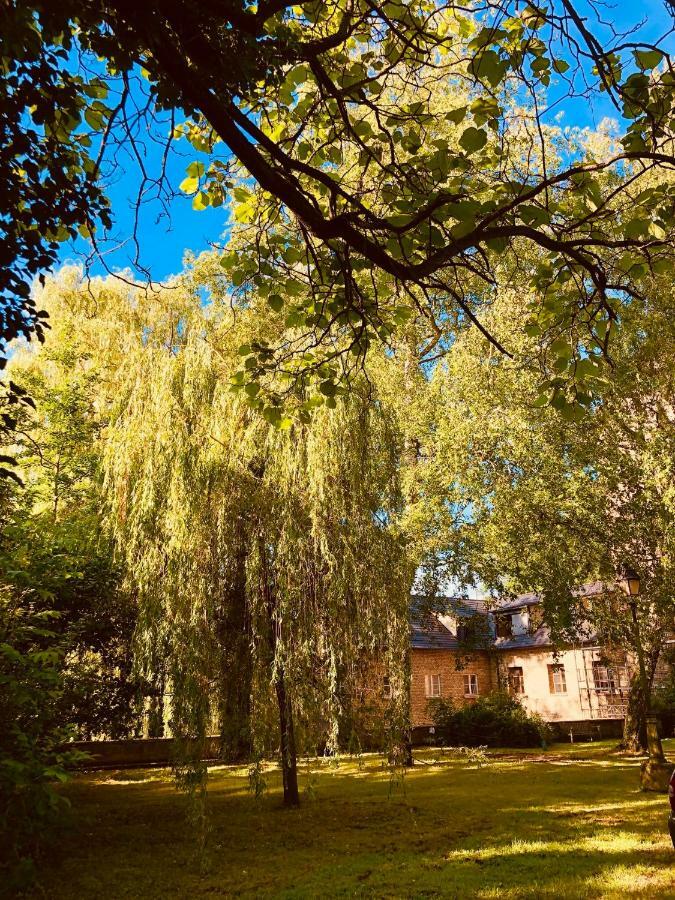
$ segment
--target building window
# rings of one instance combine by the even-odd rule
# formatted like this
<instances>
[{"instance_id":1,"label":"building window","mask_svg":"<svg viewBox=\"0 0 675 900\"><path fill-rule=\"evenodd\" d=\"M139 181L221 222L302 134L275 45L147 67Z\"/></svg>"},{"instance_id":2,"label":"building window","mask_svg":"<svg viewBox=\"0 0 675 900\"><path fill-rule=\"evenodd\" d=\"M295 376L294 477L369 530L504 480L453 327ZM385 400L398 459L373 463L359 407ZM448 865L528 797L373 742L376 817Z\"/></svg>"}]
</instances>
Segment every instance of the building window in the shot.
<instances>
[{"instance_id":1,"label":"building window","mask_svg":"<svg viewBox=\"0 0 675 900\"><path fill-rule=\"evenodd\" d=\"M441 674L425 675L425 693L427 698L437 698L441 697L442 684L441 682Z\"/></svg>"},{"instance_id":2,"label":"building window","mask_svg":"<svg viewBox=\"0 0 675 900\"><path fill-rule=\"evenodd\" d=\"M382 697L385 699L390 699L392 696L392 688L389 676L384 676L382 680Z\"/></svg>"},{"instance_id":3,"label":"building window","mask_svg":"<svg viewBox=\"0 0 675 900\"><path fill-rule=\"evenodd\" d=\"M613 668L607 666L600 661L594 661L592 664L594 687L596 691L601 692L615 693L620 686L619 682L621 681L620 674L618 678Z\"/></svg>"},{"instance_id":4,"label":"building window","mask_svg":"<svg viewBox=\"0 0 675 900\"><path fill-rule=\"evenodd\" d=\"M563 694L567 692L565 673L564 665L560 664L550 664L548 667L549 685L551 694Z\"/></svg>"},{"instance_id":5,"label":"building window","mask_svg":"<svg viewBox=\"0 0 675 900\"><path fill-rule=\"evenodd\" d=\"M512 619L510 615L498 615L496 621L496 632L498 638L508 638L512 637Z\"/></svg>"},{"instance_id":6,"label":"building window","mask_svg":"<svg viewBox=\"0 0 675 900\"><path fill-rule=\"evenodd\" d=\"M479 692L478 685L478 678L476 674L464 674L464 692L465 696L477 696Z\"/></svg>"},{"instance_id":7,"label":"building window","mask_svg":"<svg viewBox=\"0 0 675 900\"><path fill-rule=\"evenodd\" d=\"M524 694L524 679L522 667L513 666L508 668L508 681L510 692L514 695L520 695Z\"/></svg>"}]
</instances>

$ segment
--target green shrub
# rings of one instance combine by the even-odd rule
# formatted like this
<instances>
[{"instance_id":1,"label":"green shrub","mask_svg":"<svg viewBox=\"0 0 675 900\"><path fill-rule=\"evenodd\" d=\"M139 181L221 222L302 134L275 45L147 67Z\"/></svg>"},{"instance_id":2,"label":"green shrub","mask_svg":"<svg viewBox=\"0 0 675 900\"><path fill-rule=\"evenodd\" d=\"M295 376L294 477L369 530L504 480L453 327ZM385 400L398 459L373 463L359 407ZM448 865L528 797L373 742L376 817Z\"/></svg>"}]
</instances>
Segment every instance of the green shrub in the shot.
<instances>
[{"instance_id":1,"label":"green shrub","mask_svg":"<svg viewBox=\"0 0 675 900\"><path fill-rule=\"evenodd\" d=\"M433 700L429 705L438 740L446 744L469 746L490 746L533 747L540 746L550 740L550 730L540 717L528 713L514 697L502 692L495 692L459 709L455 709L450 700Z\"/></svg>"},{"instance_id":2,"label":"green shrub","mask_svg":"<svg viewBox=\"0 0 675 900\"><path fill-rule=\"evenodd\" d=\"M62 745L69 735L63 726L59 706L61 691L60 669L62 652L57 643L57 634L49 627L54 615L47 612L31 612L7 602L7 597L0 596L0 842L3 848L0 864L0 882L11 894L28 886L35 875L35 862L51 828L57 824L66 802L55 789L55 785L66 778L65 767L83 756L63 751Z\"/></svg>"}]
</instances>

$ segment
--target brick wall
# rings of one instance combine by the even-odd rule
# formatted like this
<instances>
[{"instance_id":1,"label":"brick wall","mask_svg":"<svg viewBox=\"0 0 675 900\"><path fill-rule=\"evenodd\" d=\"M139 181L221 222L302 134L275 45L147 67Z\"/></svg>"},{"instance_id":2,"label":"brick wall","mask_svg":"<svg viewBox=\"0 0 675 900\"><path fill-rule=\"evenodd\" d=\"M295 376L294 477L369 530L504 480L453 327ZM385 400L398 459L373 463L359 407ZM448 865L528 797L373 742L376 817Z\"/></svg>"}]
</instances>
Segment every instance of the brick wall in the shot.
<instances>
[{"instance_id":1,"label":"brick wall","mask_svg":"<svg viewBox=\"0 0 675 900\"><path fill-rule=\"evenodd\" d=\"M469 656L450 650L429 650L413 649L411 661L411 723L413 727L423 726L433 724L428 710L429 697L425 693L426 676L441 675L441 699L452 699L455 706L460 706L473 702L471 698L465 697L464 674L477 674L479 697L489 693L495 686L494 665L487 652L477 652Z\"/></svg>"}]
</instances>

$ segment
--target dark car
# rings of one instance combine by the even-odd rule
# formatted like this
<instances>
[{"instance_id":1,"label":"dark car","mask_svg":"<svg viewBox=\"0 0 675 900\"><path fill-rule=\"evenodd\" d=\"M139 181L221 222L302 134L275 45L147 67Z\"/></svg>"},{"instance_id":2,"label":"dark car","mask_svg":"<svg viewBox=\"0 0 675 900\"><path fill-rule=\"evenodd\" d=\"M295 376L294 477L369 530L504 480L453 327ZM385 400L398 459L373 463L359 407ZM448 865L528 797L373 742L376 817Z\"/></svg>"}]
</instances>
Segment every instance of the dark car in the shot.
<instances>
[{"instance_id":1,"label":"dark car","mask_svg":"<svg viewBox=\"0 0 675 900\"><path fill-rule=\"evenodd\" d=\"M673 770L669 784L668 792L671 809L668 822L669 830L674 847L675 849L675 770Z\"/></svg>"}]
</instances>

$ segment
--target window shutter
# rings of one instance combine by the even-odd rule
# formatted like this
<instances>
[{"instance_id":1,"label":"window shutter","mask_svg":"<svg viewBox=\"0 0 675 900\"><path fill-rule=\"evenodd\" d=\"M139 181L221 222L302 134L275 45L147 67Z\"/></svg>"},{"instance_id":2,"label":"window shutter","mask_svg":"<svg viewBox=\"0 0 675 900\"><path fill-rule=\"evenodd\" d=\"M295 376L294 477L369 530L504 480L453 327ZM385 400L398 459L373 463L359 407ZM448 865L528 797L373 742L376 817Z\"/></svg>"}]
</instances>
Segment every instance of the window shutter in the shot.
<instances>
[{"instance_id":1,"label":"window shutter","mask_svg":"<svg viewBox=\"0 0 675 900\"><path fill-rule=\"evenodd\" d=\"M554 676L553 674L554 670L552 665L548 665L549 690L551 694L555 693L554 680Z\"/></svg>"},{"instance_id":2,"label":"window shutter","mask_svg":"<svg viewBox=\"0 0 675 900\"><path fill-rule=\"evenodd\" d=\"M429 675L425 675L425 694L426 698L431 696L431 679Z\"/></svg>"}]
</instances>

